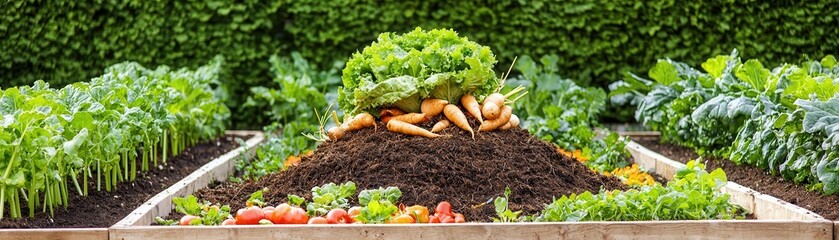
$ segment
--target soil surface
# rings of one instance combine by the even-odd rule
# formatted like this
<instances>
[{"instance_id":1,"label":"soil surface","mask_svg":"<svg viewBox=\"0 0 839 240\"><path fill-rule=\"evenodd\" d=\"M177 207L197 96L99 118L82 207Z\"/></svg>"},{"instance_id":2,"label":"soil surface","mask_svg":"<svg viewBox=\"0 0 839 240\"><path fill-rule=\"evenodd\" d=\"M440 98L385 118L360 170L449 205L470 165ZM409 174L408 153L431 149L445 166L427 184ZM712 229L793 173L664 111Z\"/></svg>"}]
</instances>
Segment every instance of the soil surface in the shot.
<instances>
[{"instance_id":1,"label":"soil surface","mask_svg":"<svg viewBox=\"0 0 839 240\"><path fill-rule=\"evenodd\" d=\"M722 168L725 172L729 180L750 188L762 193L770 195L807 209L827 219L834 220L839 220L839 195L834 195L824 196L819 192L815 192L807 191L804 185L796 185L792 182L784 181L782 177L770 174L756 167L745 165L739 165L727 159L706 159L706 167L711 170L718 168ZM655 140L643 140L637 142L647 148L674 160L684 163L699 157L695 152L688 148L670 144L662 144Z\"/></svg>"},{"instance_id":2,"label":"soil surface","mask_svg":"<svg viewBox=\"0 0 839 240\"><path fill-rule=\"evenodd\" d=\"M62 227L85 228L106 228L111 226L122 219L150 198L188 175L208 162L225 153L239 147L236 138L247 139L251 136L244 137L232 135L227 135L212 141L205 142L184 150L182 154L167 159L167 164L151 169L146 172L138 172L137 177L133 182L122 183L110 192L106 192L103 187L102 191L96 191L95 179L89 182L89 190L87 198L80 196L75 188L69 189L69 208L60 207L56 208L54 218L37 208L34 219L28 217L29 210L26 203L22 204L21 212L25 218L14 220L7 217L0 220L0 228L57 228ZM137 164L141 164L140 158Z\"/></svg>"},{"instance_id":3,"label":"soil surface","mask_svg":"<svg viewBox=\"0 0 839 240\"><path fill-rule=\"evenodd\" d=\"M358 192L365 189L393 186L397 187L404 193L400 201L408 205L422 205L432 209L441 201L449 201L456 212L463 213L468 221L491 221L495 215L493 203L486 204L490 198L502 196L506 187L510 187L512 191L510 208L514 210L523 210L527 215L537 213L555 197L587 191L597 192L601 189L623 189L627 188L616 178L596 174L577 161L560 155L552 144L534 138L525 130L520 129L477 133L473 141L469 133L453 127L443 130L444 138L430 139L389 132L380 123L377 130L370 128L348 133L340 141L321 144L312 156L304 157L301 163L282 172L264 176L257 181L247 181L243 183L225 183L198 191L195 195L200 199L223 204L229 204L233 210L242 208L251 193L266 187L270 189L265 195L265 201L272 205L285 202L287 194L296 194L311 200L311 188L332 182L339 183L350 181L356 182ZM357 205L357 199L351 199L352 205ZM179 214L173 214L169 218L177 218Z\"/></svg>"}]
</instances>

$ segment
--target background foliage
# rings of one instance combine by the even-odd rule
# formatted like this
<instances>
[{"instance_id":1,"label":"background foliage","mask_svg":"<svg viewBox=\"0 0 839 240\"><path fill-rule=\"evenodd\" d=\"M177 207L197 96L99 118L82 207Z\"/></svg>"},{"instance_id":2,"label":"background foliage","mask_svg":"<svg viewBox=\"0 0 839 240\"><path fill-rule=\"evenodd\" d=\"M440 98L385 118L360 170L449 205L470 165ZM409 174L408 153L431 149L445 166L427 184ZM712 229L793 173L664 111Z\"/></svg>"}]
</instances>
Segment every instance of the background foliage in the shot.
<instances>
[{"instance_id":1,"label":"background foliage","mask_svg":"<svg viewBox=\"0 0 839 240\"><path fill-rule=\"evenodd\" d=\"M345 61L351 54L373 41L378 33L387 31L406 32L418 26L428 29L445 27L454 29L471 40L491 47L498 56L500 68L507 68L513 56L558 54L559 72L583 85L605 86L626 71L640 72L650 68L655 59L666 57L678 59L692 65L700 63L704 57L724 54L736 47L744 57L760 56L766 66L798 61L804 53L818 58L839 48L837 20L833 14L839 7L826 1L809 2L761 1L705 1L687 2L665 1L647 2L598 0L555 3L545 1L501 0L478 4L468 1L400 1L388 2L341 0L335 1L302 0L262 1L255 0L182 2L178 1L112 1L96 0L91 2L22 0L0 3L0 87L30 84L40 78L58 86L88 79L101 74L105 66L128 60L150 65L169 65L179 67L196 67L219 53L225 55L230 69L226 84L232 96L229 105L237 109L244 102L250 86L267 85L271 82L269 56L296 51L320 67L330 67L336 60ZM259 111L234 109L236 126L254 128L265 123L254 122Z\"/></svg>"}]
</instances>

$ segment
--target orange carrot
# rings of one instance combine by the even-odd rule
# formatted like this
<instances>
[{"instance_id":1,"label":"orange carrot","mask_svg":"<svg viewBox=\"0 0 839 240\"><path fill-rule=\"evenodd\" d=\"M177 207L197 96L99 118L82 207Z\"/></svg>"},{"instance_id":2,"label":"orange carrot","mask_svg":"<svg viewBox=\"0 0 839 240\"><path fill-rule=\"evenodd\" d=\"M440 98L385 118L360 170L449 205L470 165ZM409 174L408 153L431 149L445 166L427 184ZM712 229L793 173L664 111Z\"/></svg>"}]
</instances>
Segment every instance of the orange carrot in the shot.
<instances>
[{"instance_id":1,"label":"orange carrot","mask_svg":"<svg viewBox=\"0 0 839 240\"><path fill-rule=\"evenodd\" d=\"M466 110L474 117L478 120L479 124L483 122L483 120L481 112L481 107L475 98L475 97L468 93L463 95L461 99L461 103Z\"/></svg>"},{"instance_id":2,"label":"orange carrot","mask_svg":"<svg viewBox=\"0 0 839 240\"><path fill-rule=\"evenodd\" d=\"M432 128L431 132L436 133L441 131L450 126L450 121L449 121L446 119L442 119L436 123Z\"/></svg>"},{"instance_id":3,"label":"orange carrot","mask_svg":"<svg viewBox=\"0 0 839 240\"><path fill-rule=\"evenodd\" d=\"M391 117L398 116L405 114L405 112L399 109L395 108L385 108L381 109L380 114L379 116L382 121L382 122L386 124L391 118Z\"/></svg>"},{"instance_id":4,"label":"orange carrot","mask_svg":"<svg viewBox=\"0 0 839 240\"><path fill-rule=\"evenodd\" d=\"M388 130L394 132L399 133L416 136L420 136L430 138L434 138L442 136L437 134L436 134L422 128L409 123L403 122L395 119L391 119L387 125Z\"/></svg>"},{"instance_id":5,"label":"orange carrot","mask_svg":"<svg viewBox=\"0 0 839 240\"><path fill-rule=\"evenodd\" d=\"M492 102L487 102L483 104L481 112L485 119L489 120L496 119L499 117L500 113L500 106Z\"/></svg>"},{"instance_id":6,"label":"orange carrot","mask_svg":"<svg viewBox=\"0 0 839 240\"><path fill-rule=\"evenodd\" d=\"M427 98L422 101L421 106L421 112L426 114L429 118L439 115L443 110L444 108L449 102L445 100L439 99L429 98Z\"/></svg>"},{"instance_id":7,"label":"orange carrot","mask_svg":"<svg viewBox=\"0 0 839 240\"><path fill-rule=\"evenodd\" d=\"M364 128L371 127L375 126L375 119L371 114L367 113L362 113L355 116L349 120L344 123L342 127L346 131L353 131L358 130Z\"/></svg>"},{"instance_id":8,"label":"orange carrot","mask_svg":"<svg viewBox=\"0 0 839 240\"><path fill-rule=\"evenodd\" d=\"M408 123L412 124L416 124L424 122L430 120L430 116L429 118L425 113L410 113L406 114L392 117L391 120L397 120Z\"/></svg>"},{"instance_id":9,"label":"orange carrot","mask_svg":"<svg viewBox=\"0 0 839 240\"><path fill-rule=\"evenodd\" d=\"M505 105L501 109L501 114L497 119L493 119L484 121L484 123L479 126L479 131L489 131L494 130L500 127L509 122L512 115L512 107Z\"/></svg>"},{"instance_id":10,"label":"orange carrot","mask_svg":"<svg viewBox=\"0 0 839 240\"><path fill-rule=\"evenodd\" d=\"M452 104L447 104L444 109L444 114L447 118L450 121L462 129L467 131L471 133L473 140L474 138L474 133L473 129L469 125L467 119L463 112L456 106Z\"/></svg>"},{"instance_id":11,"label":"orange carrot","mask_svg":"<svg viewBox=\"0 0 839 240\"><path fill-rule=\"evenodd\" d=\"M343 128L339 127L335 126L337 127L332 127L327 131L327 135L331 141L336 141L341 138L342 138L345 132Z\"/></svg>"},{"instance_id":12,"label":"orange carrot","mask_svg":"<svg viewBox=\"0 0 839 240\"><path fill-rule=\"evenodd\" d=\"M512 114L509 123L511 124L511 128L515 128L519 126L520 122L520 121L519 117L514 114Z\"/></svg>"}]
</instances>

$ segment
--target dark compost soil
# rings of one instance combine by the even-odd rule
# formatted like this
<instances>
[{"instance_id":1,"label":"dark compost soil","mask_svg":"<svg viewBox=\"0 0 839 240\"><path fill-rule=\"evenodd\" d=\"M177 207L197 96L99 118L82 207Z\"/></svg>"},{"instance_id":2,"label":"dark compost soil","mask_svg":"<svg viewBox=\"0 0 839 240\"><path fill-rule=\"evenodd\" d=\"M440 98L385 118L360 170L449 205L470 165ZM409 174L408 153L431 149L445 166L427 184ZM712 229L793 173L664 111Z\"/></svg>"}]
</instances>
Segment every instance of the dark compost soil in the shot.
<instances>
[{"instance_id":1,"label":"dark compost soil","mask_svg":"<svg viewBox=\"0 0 839 240\"><path fill-rule=\"evenodd\" d=\"M198 191L195 195L200 199L223 204L229 204L233 210L243 207L250 193L269 187L264 200L273 205L286 201L287 194L296 194L311 200L311 188L331 182L340 183L354 181L359 190L393 186L397 187L404 193L400 201L408 205L418 204L432 208L441 201L450 201L455 211L463 213L469 221L490 221L495 214L493 204L484 204L491 198L502 195L506 187L511 187L511 210L523 210L525 214L535 214L555 197L587 191L597 192L601 189L626 189L617 178L596 174L574 159L561 156L553 145L536 139L521 129L488 132L476 134L474 141L467 132L451 126L443 132L444 138L430 139L394 133L385 130L385 125L379 124L376 129L370 128L348 133L340 141L321 144L312 156L303 158L300 164L283 172L267 175L258 180L241 183L225 183ZM352 205L357 205L356 199L351 199ZM179 217L175 214L169 217Z\"/></svg>"},{"instance_id":2,"label":"dark compost soil","mask_svg":"<svg viewBox=\"0 0 839 240\"><path fill-rule=\"evenodd\" d=\"M25 217L14 221L7 216L0 221L0 228L50 228L69 227L78 228L109 227L125 217L132 211L153 196L185 177L211 160L240 146L235 140L239 136L227 135L212 141L205 142L184 150L182 154L167 159L168 163L157 168L153 168L146 172L138 172L137 177L133 182L122 183L110 192L106 192L103 187L102 191L96 191L95 179L89 182L89 190L87 198L80 196L75 188L69 189L69 207L65 208L61 207L55 208L55 216L51 218L48 212L44 213L40 208L36 210L35 218L29 218L27 204L23 202L21 212ZM138 165L142 161L138 159ZM246 139L251 137L240 137Z\"/></svg>"},{"instance_id":3,"label":"dark compost soil","mask_svg":"<svg viewBox=\"0 0 839 240\"><path fill-rule=\"evenodd\" d=\"M709 169L723 168L729 180L750 188L762 193L771 195L814 212L827 219L834 220L839 220L839 195L834 195L824 196L818 192L807 191L804 185L796 185L792 182L784 181L782 177L770 174L756 167L745 165L738 165L731 161L726 159L707 159L706 166ZM695 152L688 148L670 144L663 144L658 142L658 140L643 140L638 143L669 158L684 163L699 157Z\"/></svg>"}]
</instances>

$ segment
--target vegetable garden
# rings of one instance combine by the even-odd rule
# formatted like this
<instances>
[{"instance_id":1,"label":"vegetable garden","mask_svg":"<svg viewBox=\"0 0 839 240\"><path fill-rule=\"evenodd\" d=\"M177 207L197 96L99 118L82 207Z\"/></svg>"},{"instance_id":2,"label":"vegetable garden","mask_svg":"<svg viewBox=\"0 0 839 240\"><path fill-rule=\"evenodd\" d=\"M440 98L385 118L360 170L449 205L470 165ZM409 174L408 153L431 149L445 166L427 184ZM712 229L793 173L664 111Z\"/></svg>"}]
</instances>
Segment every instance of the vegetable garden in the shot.
<instances>
[{"instance_id":1,"label":"vegetable garden","mask_svg":"<svg viewBox=\"0 0 839 240\"><path fill-rule=\"evenodd\" d=\"M216 56L200 67L179 69L163 65L153 68L129 61L109 66L98 77L57 87L40 80L28 85L0 87L0 228L1 238L119 239L178 238L226 239L231 238L450 238L762 238L839 239L839 64L832 55L769 67L756 58L743 61L737 49L725 55L712 56L696 67L666 57L655 62L646 74L625 72L606 89L563 78L563 55L522 56L500 60L495 50L452 29L416 27L412 30L379 33L375 40L328 68L310 61L297 52L269 58L272 85L250 86L246 96L231 96L225 56ZM262 112L258 118L271 120L261 131L228 130L239 109ZM616 105L632 109L642 133L608 128L603 119L613 119Z\"/></svg>"}]
</instances>

